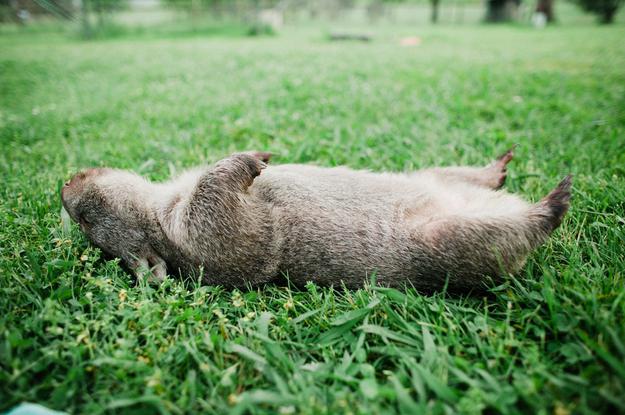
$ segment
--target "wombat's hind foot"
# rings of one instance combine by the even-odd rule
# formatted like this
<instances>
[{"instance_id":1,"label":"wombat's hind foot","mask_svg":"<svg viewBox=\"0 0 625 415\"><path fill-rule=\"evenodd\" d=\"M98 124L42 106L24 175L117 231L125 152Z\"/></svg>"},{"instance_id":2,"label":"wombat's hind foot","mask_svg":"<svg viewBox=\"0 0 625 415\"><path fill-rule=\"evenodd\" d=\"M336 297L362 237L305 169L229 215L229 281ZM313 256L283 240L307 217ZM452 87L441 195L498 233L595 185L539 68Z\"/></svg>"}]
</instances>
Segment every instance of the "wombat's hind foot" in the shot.
<instances>
[{"instance_id":1,"label":"wombat's hind foot","mask_svg":"<svg viewBox=\"0 0 625 415\"><path fill-rule=\"evenodd\" d=\"M558 185L558 186L539 202L539 207L547 209L548 222L546 225L550 228L549 231L555 230L561 223L563 218L570 206L572 179L572 175L568 174Z\"/></svg>"}]
</instances>

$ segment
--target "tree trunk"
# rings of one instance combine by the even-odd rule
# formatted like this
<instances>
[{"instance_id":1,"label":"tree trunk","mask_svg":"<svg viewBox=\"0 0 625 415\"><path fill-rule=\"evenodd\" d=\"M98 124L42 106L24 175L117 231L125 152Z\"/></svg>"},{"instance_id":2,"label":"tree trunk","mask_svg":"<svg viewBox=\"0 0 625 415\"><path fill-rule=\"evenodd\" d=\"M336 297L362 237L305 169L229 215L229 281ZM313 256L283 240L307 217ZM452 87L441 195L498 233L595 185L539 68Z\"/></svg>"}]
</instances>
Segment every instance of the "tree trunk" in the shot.
<instances>
[{"instance_id":1,"label":"tree trunk","mask_svg":"<svg viewBox=\"0 0 625 415\"><path fill-rule=\"evenodd\" d=\"M542 13L546 16L547 22L555 22L554 7L553 9L554 0L538 0L536 6L536 10L535 8L536 13Z\"/></svg>"},{"instance_id":2,"label":"tree trunk","mask_svg":"<svg viewBox=\"0 0 625 415\"><path fill-rule=\"evenodd\" d=\"M385 11L385 7L384 3L380 0L374 0L368 4L367 9L367 15L370 22L374 23L378 21L383 16Z\"/></svg>"},{"instance_id":3,"label":"tree trunk","mask_svg":"<svg viewBox=\"0 0 625 415\"><path fill-rule=\"evenodd\" d=\"M89 12L89 0L81 0L81 16L82 36L85 38L92 38L93 33L90 21Z\"/></svg>"},{"instance_id":4,"label":"tree trunk","mask_svg":"<svg viewBox=\"0 0 625 415\"><path fill-rule=\"evenodd\" d=\"M605 24L609 24L613 23L618 7L614 6L612 7L606 7L603 12L600 16L600 23Z\"/></svg>"},{"instance_id":5,"label":"tree trunk","mask_svg":"<svg viewBox=\"0 0 625 415\"><path fill-rule=\"evenodd\" d=\"M513 20L516 16L517 9L520 2L520 0L487 0L487 12L485 20L488 22L504 22Z\"/></svg>"},{"instance_id":6,"label":"tree trunk","mask_svg":"<svg viewBox=\"0 0 625 415\"><path fill-rule=\"evenodd\" d=\"M438 22L439 14L439 8L440 0L430 0L431 6L431 22L435 24L436 23Z\"/></svg>"}]
</instances>

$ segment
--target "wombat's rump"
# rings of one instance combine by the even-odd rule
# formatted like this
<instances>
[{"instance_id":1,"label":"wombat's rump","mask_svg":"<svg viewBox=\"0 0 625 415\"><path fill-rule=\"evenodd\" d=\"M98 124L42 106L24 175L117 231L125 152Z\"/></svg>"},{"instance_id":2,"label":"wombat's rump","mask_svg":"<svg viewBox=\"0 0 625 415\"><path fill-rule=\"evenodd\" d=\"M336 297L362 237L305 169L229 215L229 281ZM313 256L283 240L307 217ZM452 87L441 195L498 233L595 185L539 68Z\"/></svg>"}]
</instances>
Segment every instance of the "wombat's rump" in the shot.
<instances>
[{"instance_id":1,"label":"wombat's rump","mask_svg":"<svg viewBox=\"0 0 625 415\"><path fill-rule=\"evenodd\" d=\"M496 278L504 273L518 271L531 250L542 244L561 221L569 206L571 179L566 177L554 191L537 204L530 204L500 189L505 179L507 164L513 156L511 150L486 167L454 167L427 169L411 173L374 173L343 168L323 168L306 165L266 166L268 153L237 153L208 168L190 171L167 183L152 183L132 173L109 169L93 169L77 174L64 188L62 194L64 207L93 243L107 253L119 257L133 270L150 269L157 280L171 274L198 272L201 268L204 283L235 286L268 282L286 276L297 285L312 281L323 285L344 283L349 287L359 287L374 272L380 285L401 286L407 283L426 290L441 288L447 280L449 289L462 291L481 286L485 276Z\"/></svg>"}]
</instances>

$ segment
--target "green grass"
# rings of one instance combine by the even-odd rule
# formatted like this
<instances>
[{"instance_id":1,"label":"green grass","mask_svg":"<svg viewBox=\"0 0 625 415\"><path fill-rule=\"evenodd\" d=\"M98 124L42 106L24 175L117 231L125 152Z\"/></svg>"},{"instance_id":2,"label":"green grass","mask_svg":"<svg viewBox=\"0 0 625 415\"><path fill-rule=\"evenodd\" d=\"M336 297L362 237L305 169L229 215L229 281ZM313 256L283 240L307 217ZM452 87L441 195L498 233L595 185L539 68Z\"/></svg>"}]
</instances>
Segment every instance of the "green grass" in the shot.
<instances>
[{"instance_id":1,"label":"green grass","mask_svg":"<svg viewBox=\"0 0 625 415\"><path fill-rule=\"evenodd\" d=\"M522 27L379 28L371 44L329 43L320 30L288 31L272 38L116 40L88 43L40 33L0 37L0 377L0 411L27 400L76 413L167 412L334 413L613 413L625 411L625 70L624 27L563 26L540 31ZM506 187L532 200L540 199L569 171L575 175L573 206L561 228L529 260L524 270L484 297L423 296L413 291L371 287L356 291L323 289L311 284L301 291L274 286L243 292L170 280L157 287L135 285L115 261L104 261L74 226L65 230L60 221L59 188L65 179L82 167L103 165L132 169L154 179L249 148L275 152L275 163L298 162L398 171L443 164L483 164L515 142L520 144ZM400 48L398 38L415 33L423 36L422 46Z\"/></svg>"}]
</instances>

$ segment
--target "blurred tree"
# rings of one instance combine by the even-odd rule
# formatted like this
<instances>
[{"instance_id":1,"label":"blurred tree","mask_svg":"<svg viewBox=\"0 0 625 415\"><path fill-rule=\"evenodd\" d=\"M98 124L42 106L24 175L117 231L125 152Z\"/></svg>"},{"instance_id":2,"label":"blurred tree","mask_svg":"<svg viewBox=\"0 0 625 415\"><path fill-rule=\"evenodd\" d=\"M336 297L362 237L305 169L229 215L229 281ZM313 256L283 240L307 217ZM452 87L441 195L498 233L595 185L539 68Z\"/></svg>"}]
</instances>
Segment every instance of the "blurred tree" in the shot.
<instances>
[{"instance_id":1,"label":"blurred tree","mask_svg":"<svg viewBox=\"0 0 625 415\"><path fill-rule=\"evenodd\" d=\"M13 21L21 24L25 23L33 17L43 15L51 15L61 19L73 19L74 7L71 0L0 0L0 21Z\"/></svg>"},{"instance_id":2,"label":"blurred tree","mask_svg":"<svg viewBox=\"0 0 625 415\"><path fill-rule=\"evenodd\" d=\"M108 24L113 13L124 6L127 0L81 0L80 6L82 31L82 36L86 38L92 38L97 32L102 30ZM93 16L95 16L95 22L92 21Z\"/></svg>"},{"instance_id":3,"label":"blurred tree","mask_svg":"<svg viewBox=\"0 0 625 415\"><path fill-rule=\"evenodd\" d=\"M544 14L548 22L554 22L555 20L554 7L553 9L554 0L538 0L536 4L535 12Z\"/></svg>"},{"instance_id":4,"label":"blurred tree","mask_svg":"<svg viewBox=\"0 0 625 415\"><path fill-rule=\"evenodd\" d=\"M379 0L373 0L368 3L367 8L367 16L371 22L375 22L384 16L385 12L385 5L383 1Z\"/></svg>"},{"instance_id":5,"label":"blurred tree","mask_svg":"<svg viewBox=\"0 0 625 415\"><path fill-rule=\"evenodd\" d=\"M439 8L440 0L430 0L431 8L431 21L432 23L436 23L438 22L439 14Z\"/></svg>"},{"instance_id":6,"label":"blurred tree","mask_svg":"<svg viewBox=\"0 0 625 415\"><path fill-rule=\"evenodd\" d=\"M206 11L215 16L220 16L223 11L222 3L226 3L225 1L217 0L161 0L163 4L165 4L170 7L186 12L192 15L196 15ZM237 1L231 1L229 5L231 11L237 10L239 5ZM255 1L248 1L250 7L254 6Z\"/></svg>"},{"instance_id":7,"label":"blurred tree","mask_svg":"<svg viewBox=\"0 0 625 415\"><path fill-rule=\"evenodd\" d=\"M203 15L218 19L224 18L226 19L244 21L252 21L257 20L259 13L267 9L271 9L284 11L288 7L290 2L285 0L159 0L165 5L171 8L188 13L192 17L198 17Z\"/></svg>"},{"instance_id":8,"label":"blurred tree","mask_svg":"<svg viewBox=\"0 0 625 415\"><path fill-rule=\"evenodd\" d=\"M509 21L513 20L516 16L518 7L522 0L487 0L486 4L487 6L487 11L485 19L488 22L502 22Z\"/></svg>"},{"instance_id":9,"label":"blurred tree","mask_svg":"<svg viewBox=\"0 0 625 415\"><path fill-rule=\"evenodd\" d=\"M613 23L616 14L619 8L625 1L625 0L575 0L575 2L581 6L585 10L593 13L598 15L600 23L607 24Z\"/></svg>"}]
</instances>

